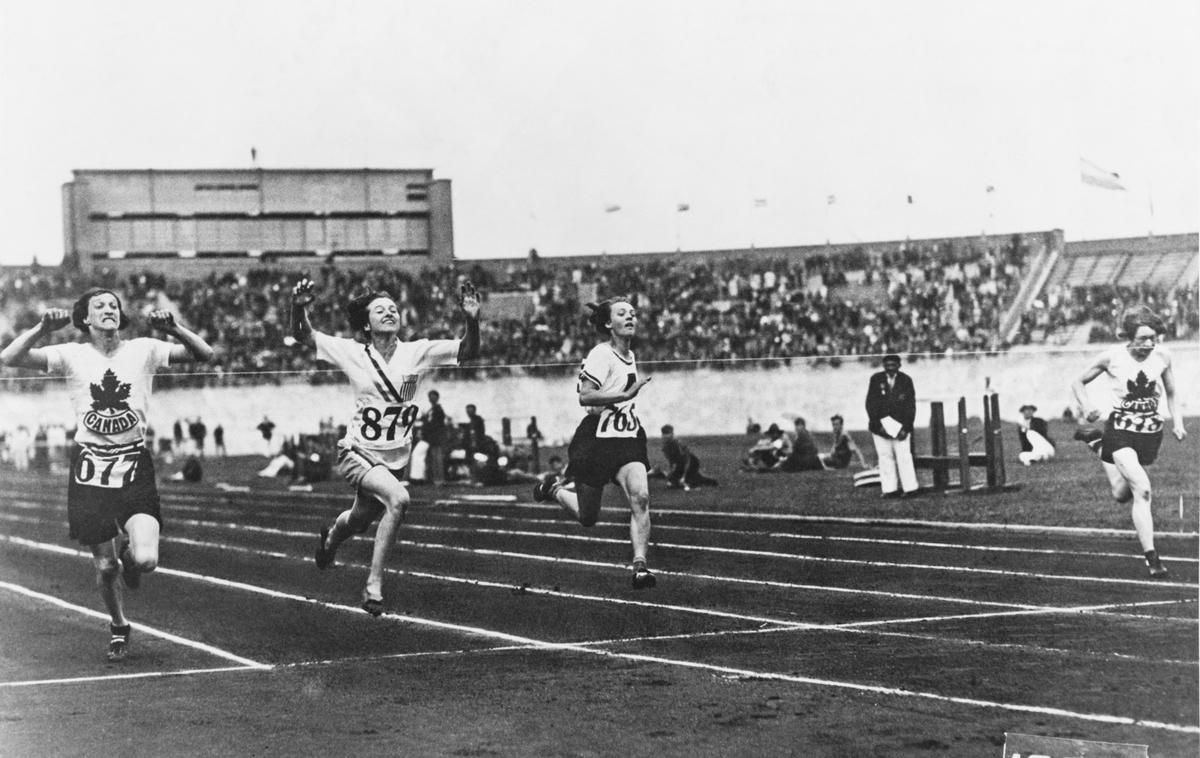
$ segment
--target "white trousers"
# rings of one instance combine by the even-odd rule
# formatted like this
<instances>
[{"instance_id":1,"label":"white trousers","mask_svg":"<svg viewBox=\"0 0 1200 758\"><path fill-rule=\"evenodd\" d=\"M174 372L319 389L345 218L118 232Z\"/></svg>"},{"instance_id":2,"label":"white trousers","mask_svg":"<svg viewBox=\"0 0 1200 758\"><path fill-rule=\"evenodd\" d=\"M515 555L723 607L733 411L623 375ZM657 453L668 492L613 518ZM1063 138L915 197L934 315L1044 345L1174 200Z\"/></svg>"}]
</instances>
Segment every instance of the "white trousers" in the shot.
<instances>
[{"instance_id":1,"label":"white trousers","mask_svg":"<svg viewBox=\"0 0 1200 758\"><path fill-rule=\"evenodd\" d=\"M409 462L408 475L411 480L424 481L427 477L427 456L429 448L429 443L424 440L420 440L415 443L412 449Z\"/></svg>"},{"instance_id":2,"label":"white trousers","mask_svg":"<svg viewBox=\"0 0 1200 758\"><path fill-rule=\"evenodd\" d=\"M901 489L905 492L916 492L919 487L912 454L911 435L902 440L898 440L874 434L872 436L877 455L881 489L882 494L888 494Z\"/></svg>"},{"instance_id":3,"label":"white trousers","mask_svg":"<svg viewBox=\"0 0 1200 758\"><path fill-rule=\"evenodd\" d=\"M1051 460L1055 455L1055 448L1044 437L1034 430L1031 429L1026 431L1026 437L1031 446L1031 450L1027 452L1023 451L1018 453L1018 458L1024 465L1028 466L1033 462Z\"/></svg>"}]
</instances>

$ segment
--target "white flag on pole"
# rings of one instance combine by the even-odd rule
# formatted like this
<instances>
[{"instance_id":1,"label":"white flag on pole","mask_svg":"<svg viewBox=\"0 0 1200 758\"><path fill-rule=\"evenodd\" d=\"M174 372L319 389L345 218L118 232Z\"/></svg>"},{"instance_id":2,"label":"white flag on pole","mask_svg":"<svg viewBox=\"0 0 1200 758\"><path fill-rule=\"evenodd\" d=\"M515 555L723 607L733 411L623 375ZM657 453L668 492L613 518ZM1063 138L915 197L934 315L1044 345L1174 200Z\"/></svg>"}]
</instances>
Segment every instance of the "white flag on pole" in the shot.
<instances>
[{"instance_id":1,"label":"white flag on pole","mask_svg":"<svg viewBox=\"0 0 1200 758\"><path fill-rule=\"evenodd\" d=\"M1118 173L1109 171L1080 156L1080 175L1083 183L1111 190L1123 190L1127 189L1120 183L1120 177Z\"/></svg>"}]
</instances>

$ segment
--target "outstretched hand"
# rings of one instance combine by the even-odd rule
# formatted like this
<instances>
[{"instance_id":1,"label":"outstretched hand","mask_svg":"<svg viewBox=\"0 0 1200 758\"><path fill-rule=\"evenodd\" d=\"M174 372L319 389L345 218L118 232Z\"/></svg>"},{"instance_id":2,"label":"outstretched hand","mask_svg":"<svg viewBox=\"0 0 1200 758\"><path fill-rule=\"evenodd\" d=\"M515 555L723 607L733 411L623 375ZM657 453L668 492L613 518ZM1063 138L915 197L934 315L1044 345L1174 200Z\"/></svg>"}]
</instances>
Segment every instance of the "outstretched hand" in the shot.
<instances>
[{"instance_id":1,"label":"outstretched hand","mask_svg":"<svg viewBox=\"0 0 1200 758\"><path fill-rule=\"evenodd\" d=\"M628 392L631 399L637 396L637 395L643 387L651 381L651 377L648 376L644 377L640 377L629 387Z\"/></svg>"},{"instance_id":2,"label":"outstretched hand","mask_svg":"<svg viewBox=\"0 0 1200 758\"><path fill-rule=\"evenodd\" d=\"M305 307L315 300L314 284L309 278L304 277L293 287L292 294L292 303L294 307Z\"/></svg>"},{"instance_id":3,"label":"outstretched hand","mask_svg":"<svg viewBox=\"0 0 1200 758\"><path fill-rule=\"evenodd\" d=\"M41 324L46 332L52 332L62 328L69 324L71 320L70 312L65 309L59 308L52 308L43 313L41 319Z\"/></svg>"},{"instance_id":4,"label":"outstretched hand","mask_svg":"<svg viewBox=\"0 0 1200 758\"><path fill-rule=\"evenodd\" d=\"M480 302L479 295L475 287L471 282L468 281L463 283L460 289L460 306L466 315L472 318L478 318L480 310Z\"/></svg>"},{"instance_id":5,"label":"outstretched hand","mask_svg":"<svg viewBox=\"0 0 1200 758\"><path fill-rule=\"evenodd\" d=\"M168 311L162 310L154 310L149 315L149 320L150 326L154 329L162 331L172 331L176 326L174 314Z\"/></svg>"}]
</instances>

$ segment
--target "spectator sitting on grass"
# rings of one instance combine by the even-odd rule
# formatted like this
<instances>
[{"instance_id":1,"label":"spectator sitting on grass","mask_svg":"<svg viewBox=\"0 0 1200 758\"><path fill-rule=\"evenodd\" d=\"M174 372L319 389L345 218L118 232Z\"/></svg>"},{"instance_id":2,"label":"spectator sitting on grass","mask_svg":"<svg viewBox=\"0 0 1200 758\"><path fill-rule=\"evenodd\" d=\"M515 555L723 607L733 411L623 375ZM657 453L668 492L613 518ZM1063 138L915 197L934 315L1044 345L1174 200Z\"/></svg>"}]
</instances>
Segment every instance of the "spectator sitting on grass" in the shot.
<instances>
[{"instance_id":1,"label":"spectator sitting on grass","mask_svg":"<svg viewBox=\"0 0 1200 758\"><path fill-rule=\"evenodd\" d=\"M830 452L820 455L821 461L825 468L843 469L848 467L853 457L857 459L858 464L865 469L870 468L864 456L852 438L844 429L844 420L840 414L830 417L833 430L833 444Z\"/></svg>"},{"instance_id":2,"label":"spectator sitting on grass","mask_svg":"<svg viewBox=\"0 0 1200 758\"><path fill-rule=\"evenodd\" d=\"M743 470L762 472L774 470L780 467L791 453L791 446L789 438L785 435L777 424L773 423L768 427L765 435L759 439L749 450L743 462Z\"/></svg>"},{"instance_id":3,"label":"spectator sitting on grass","mask_svg":"<svg viewBox=\"0 0 1200 758\"><path fill-rule=\"evenodd\" d=\"M662 451L668 463L669 469L665 474L670 488L680 488L687 490L699 486L718 486L717 480L700 473L700 461L681 440L675 437L673 425L664 425L661 430L662 436Z\"/></svg>"}]
</instances>

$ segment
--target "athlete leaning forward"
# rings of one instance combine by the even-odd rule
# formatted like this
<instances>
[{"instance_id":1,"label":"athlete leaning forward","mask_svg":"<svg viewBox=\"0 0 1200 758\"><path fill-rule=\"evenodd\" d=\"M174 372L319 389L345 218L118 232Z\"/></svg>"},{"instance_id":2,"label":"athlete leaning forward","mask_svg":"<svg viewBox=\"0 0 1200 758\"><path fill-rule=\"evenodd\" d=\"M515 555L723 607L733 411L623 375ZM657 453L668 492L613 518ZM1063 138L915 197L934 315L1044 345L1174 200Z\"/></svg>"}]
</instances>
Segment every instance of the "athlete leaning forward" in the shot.
<instances>
[{"instance_id":1,"label":"athlete leaning forward","mask_svg":"<svg viewBox=\"0 0 1200 758\"><path fill-rule=\"evenodd\" d=\"M337 445L338 470L356 490L352 506L338 515L331 526L321 529L315 560L319 569L332 567L337 547L352 535L365 532L371 523L378 520L370 569L362 596L362 608L375 617L383 613L382 577L386 555L394 541L410 499L403 477L412 449L412 430L420 412L414 401L422 372L436 367L457 365L478 357L480 347L479 296L470 282L461 286L460 307L467 320L462 339L400 341L401 321L396 302L388 292L375 292L351 299L344 308L356 339L336 337L312 329L306 308L314 299L314 284L304 278L293 288L292 311L293 336L301 343L316 350L316 358L334 364L346 374L355 394L355 411Z\"/></svg>"},{"instance_id":2,"label":"athlete leaning forward","mask_svg":"<svg viewBox=\"0 0 1200 758\"><path fill-rule=\"evenodd\" d=\"M635 411L635 398L651 378L639 378L631 343L637 331L637 312L630 298L621 297L587 305L592 310L588 320L599 334L609 338L594 347L584 360L576 388L580 405L586 409L586 414L574 433L568 449L568 465L565 477L547 476L534 487L533 496L537 502L556 502L584 526L591 527L598 521L604 486L614 482L625 493L630 509L630 537L633 557L631 584L636 589L652 588L656 582L646 563L651 527L649 504L647 439L645 431Z\"/></svg>"},{"instance_id":3,"label":"athlete leaning forward","mask_svg":"<svg viewBox=\"0 0 1200 758\"><path fill-rule=\"evenodd\" d=\"M73 458L68 481L68 517L70 537L91 549L98 590L111 619L107 660L120 662L129 652L131 626L125 615L120 578L128 589L138 589L141 575L157 568L162 521L153 460L144 438L153 374L160 368L183 362L210 360L214 351L201 337L176 322L170 311L156 310L149 313L150 326L178 340L178 344L154 338L121 339L120 331L130 324L118 296L108 289L91 289L76 301L71 311L55 308L45 311L37 325L19 335L0 354L0 363L61 374L66 378L70 401L78 420L74 441L79 445ZM87 337L87 342L63 343L37 348L34 344L70 322Z\"/></svg>"}]
</instances>

